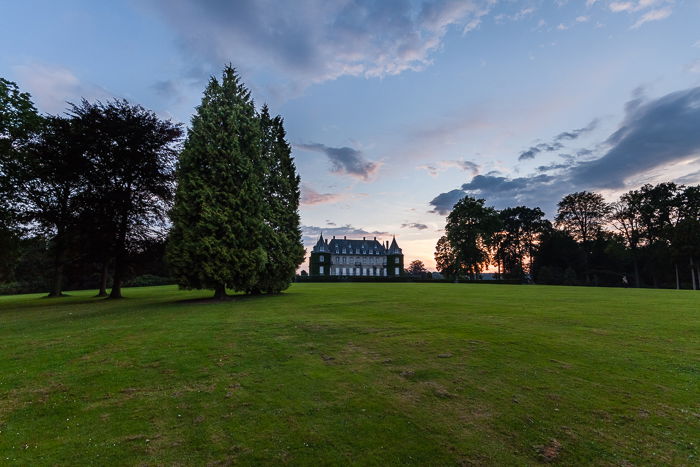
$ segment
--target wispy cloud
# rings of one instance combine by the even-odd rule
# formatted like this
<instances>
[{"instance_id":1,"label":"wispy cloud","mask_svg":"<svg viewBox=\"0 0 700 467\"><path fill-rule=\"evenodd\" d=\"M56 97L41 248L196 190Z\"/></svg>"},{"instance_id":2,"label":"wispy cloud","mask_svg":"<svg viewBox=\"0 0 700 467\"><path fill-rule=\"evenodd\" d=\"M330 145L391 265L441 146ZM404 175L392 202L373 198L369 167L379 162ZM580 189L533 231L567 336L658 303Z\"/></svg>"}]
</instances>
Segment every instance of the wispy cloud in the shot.
<instances>
[{"instance_id":1,"label":"wispy cloud","mask_svg":"<svg viewBox=\"0 0 700 467\"><path fill-rule=\"evenodd\" d=\"M66 111L68 102L78 103L83 98L90 100L104 100L115 97L112 93L97 85L83 81L70 70L64 67L50 65L39 63L30 63L30 64L14 66L14 71L17 75L21 86L30 92L40 111L54 114Z\"/></svg>"},{"instance_id":2,"label":"wispy cloud","mask_svg":"<svg viewBox=\"0 0 700 467\"><path fill-rule=\"evenodd\" d=\"M474 162L466 160L443 160L435 163L422 165L418 166L417 168L425 170L433 177L438 176L442 172L447 170L450 168L456 168L470 172L474 175L478 174L480 170L480 165Z\"/></svg>"},{"instance_id":3,"label":"wispy cloud","mask_svg":"<svg viewBox=\"0 0 700 467\"><path fill-rule=\"evenodd\" d=\"M562 132L555 137L551 142L545 142L536 144L521 152L518 158L521 161L535 158L540 153L552 152L560 150L564 148L562 141L569 141L577 139L582 135L590 132L596 129L599 123L598 119L594 119L585 127L568 131Z\"/></svg>"},{"instance_id":4,"label":"wispy cloud","mask_svg":"<svg viewBox=\"0 0 700 467\"><path fill-rule=\"evenodd\" d=\"M672 13L673 0L638 0L636 1L614 1L608 4L609 10L615 13L620 13L622 12L630 14L643 12L629 29L636 29L649 22L662 20L669 17Z\"/></svg>"},{"instance_id":5,"label":"wispy cloud","mask_svg":"<svg viewBox=\"0 0 700 467\"><path fill-rule=\"evenodd\" d=\"M672 13L672 9L669 7L660 9L652 10L646 13L634 23L631 27L631 29L636 29L648 22L662 20L669 17Z\"/></svg>"},{"instance_id":6,"label":"wispy cloud","mask_svg":"<svg viewBox=\"0 0 700 467\"><path fill-rule=\"evenodd\" d=\"M401 228L405 228L419 230L425 230L429 228L428 225L421 223L412 222L408 222L401 225Z\"/></svg>"},{"instance_id":7,"label":"wispy cloud","mask_svg":"<svg viewBox=\"0 0 700 467\"><path fill-rule=\"evenodd\" d=\"M348 224L342 226L328 227L324 227L309 225L302 225L302 239L305 245L314 245L322 233L325 238L331 239L334 236L340 237L347 236L354 238L365 236L388 236L390 233L379 231L370 231L363 228L358 228Z\"/></svg>"},{"instance_id":8,"label":"wispy cloud","mask_svg":"<svg viewBox=\"0 0 700 467\"><path fill-rule=\"evenodd\" d=\"M302 184L301 189L301 199L300 201L302 205L316 205L320 204L333 203L344 199L343 195L339 193L320 193L307 184Z\"/></svg>"}]
</instances>

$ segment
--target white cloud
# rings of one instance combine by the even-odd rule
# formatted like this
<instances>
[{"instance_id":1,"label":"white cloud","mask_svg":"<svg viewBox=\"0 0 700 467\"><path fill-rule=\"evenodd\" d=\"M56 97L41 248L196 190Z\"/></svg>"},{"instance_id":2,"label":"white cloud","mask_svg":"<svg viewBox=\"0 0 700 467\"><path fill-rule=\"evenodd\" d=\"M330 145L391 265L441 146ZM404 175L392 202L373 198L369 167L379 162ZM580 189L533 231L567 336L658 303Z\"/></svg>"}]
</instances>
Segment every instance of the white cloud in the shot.
<instances>
[{"instance_id":1,"label":"white cloud","mask_svg":"<svg viewBox=\"0 0 700 467\"><path fill-rule=\"evenodd\" d=\"M82 82L73 72L66 68L38 63L14 66L13 70L17 76L20 86L30 92L33 100L40 111L54 114L64 112L68 106L67 102L77 103L83 98L91 101L108 99L114 97L113 94L101 87L94 84Z\"/></svg>"},{"instance_id":2,"label":"white cloud","mask_svg":"<svg viewBox=\"0 0 700 467\"><path fill-rule=\"evenodd\" d=\"M660 9L652 10L646 13L640 18L635 22L631 29L635 29L648 22L662 20L670 16L673 10L669 7Z\"/></svg>"},{"instance_id":3,"label":"white cloud","mask_svg":"<svg viewBox=\"0 0 700 467\"><path fill-rule=\"evenodd\" d=\"M700 73L700 60L696 60L696 61L692 63L687 66L687 70L692 73Z\"/></svg>"},{"instance_id":4,"label":"white cloud","mask_svg":"<svg viewBox=\"0 0 700 467\"><path fill-rule=\"evenodd\" d=\"M635 7L634 3L632 2L626 1L628 2L611 2L609 5L610 10L613 12L634 11Z\"/></svg>"},{"instance_id":5,"label":"white cloud","mask_svg":"<svg viewBox=\"0 0 700 467\"><path fill-rule=\"evenodd\" d=\"M575 21L579 23L589 22L590 18L589 16L578 16Z\"/></svg>"}]
</instances>

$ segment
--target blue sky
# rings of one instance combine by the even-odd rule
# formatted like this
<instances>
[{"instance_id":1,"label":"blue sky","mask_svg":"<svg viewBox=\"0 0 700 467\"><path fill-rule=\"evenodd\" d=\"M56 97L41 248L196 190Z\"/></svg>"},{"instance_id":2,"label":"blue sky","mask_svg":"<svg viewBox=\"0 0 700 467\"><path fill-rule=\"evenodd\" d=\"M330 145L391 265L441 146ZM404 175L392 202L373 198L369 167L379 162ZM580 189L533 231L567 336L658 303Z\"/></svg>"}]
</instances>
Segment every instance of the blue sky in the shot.
<instances>
[{"instance_id":1,"label":"blue sky","mask_svg":"<svg viewBox=\"0 0 700 467\"><path fill-rule=\"evenodd\" d=\"M318 0L276 1L173 0L73 1L4 0L0 20L0 75L14 81L32 94L41 112L60 113L68 100L124 97L177 121L188 123L208 77L230 62L238 68L259 105L266 101L274 112L283 115L303 183L302 221L308 243L322 230L326 235L397 237L409 260L418 258L433 266L432 254L451 204L466 194L482 197L498 208L523 204L542 207L550 216L563 194L584 189L597 190L611 198L642 183L672 180L687 184L700 183L700 2L679 0L439 1L385 1Z\"/></svg>"}]
</instances>

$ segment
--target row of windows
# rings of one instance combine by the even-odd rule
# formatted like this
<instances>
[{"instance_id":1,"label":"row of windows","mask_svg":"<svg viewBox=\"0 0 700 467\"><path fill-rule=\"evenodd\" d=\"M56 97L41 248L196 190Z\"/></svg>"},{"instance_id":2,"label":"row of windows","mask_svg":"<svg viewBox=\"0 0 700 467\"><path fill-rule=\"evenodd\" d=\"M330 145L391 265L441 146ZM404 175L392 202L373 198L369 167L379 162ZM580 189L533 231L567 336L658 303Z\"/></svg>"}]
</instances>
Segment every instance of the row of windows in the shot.
<instances>
[{"instance_id":1,"label":"row of windows","mask_svg":"<svg viewBox=\"0 0 700 467\"><path fill-rule=\"evenodd\" d=\"M363 276L387 276L387 269L385 268L380 269L374 268L356 268L337 267L330 270L332 275ZM325 270L324 266L319 266L319 274L324 274ZM396 267L395 270L395 275L399 276L400 272L400 268Z\"/></svg>"},{"instance_id":2,"label":"row of windows","mask_svg":"<svg viewBox=\"0 0 700 467\"><path fill-rule=\"evenodd\" d=\"M378 258L356 257L345 257L341 256L340 258L334 257L332 262L336 264L352 264L356 262L360 262L366 264L386 264L386 258L384 257ZM325 262L325 256L320 254L319 258L319 262ZM400 259L395 256L394 261L395 265L400 263Z\"/></svg>"},{"instance_id":3,"label":"row of windows","mask_svg":"<svg viewBox=\"0 0 700 467\"><path fill-rule=\"evenodd\" d=\"M347 249L343 248L342 250L342 254L355 254L368 254L373 255L371 254L377 255L381 253L378 250L374 249L373 251L372 249L366 250L354 249L354 250L351 248ZM341 249L337 248L336 247L335 252L336 254L340 254Z\"/></svg>"}]
</instances>

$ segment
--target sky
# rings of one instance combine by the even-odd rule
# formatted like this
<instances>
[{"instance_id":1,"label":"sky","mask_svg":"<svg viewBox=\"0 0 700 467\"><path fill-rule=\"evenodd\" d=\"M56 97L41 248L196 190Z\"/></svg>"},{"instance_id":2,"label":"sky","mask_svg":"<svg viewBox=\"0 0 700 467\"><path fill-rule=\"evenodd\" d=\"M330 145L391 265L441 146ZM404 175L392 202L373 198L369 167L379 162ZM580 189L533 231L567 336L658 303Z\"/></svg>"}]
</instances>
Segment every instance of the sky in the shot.
<instances>
[{"instance_id":1,"label":"sky","mask_svg":"<svg viewBox=\"0 0 700 467\"><path fill-rule=\"evenodd\" d=\"M319 234L388 240L395 235L407 262L419 258L432 270L435 243L443 233L446 216L456 201L469 194L497 208L521 205L541 207L550 218L563 195L582 190L598 191L609 199L643 184L670 181L686 184L700 184L700 1L696 0L468 0L462 1L416 0L114 0L99 2L88 0L0 0L0 74L30 92L40 111L57 115L65 110L67 101L125 98L155 111L159 116L188 124L209 77L219 75L225 63L237 68L259 107L266 102L273 113L282 115L302 182L301 218L306 246L314 244Z\"/></svg>"}]
</instances>

